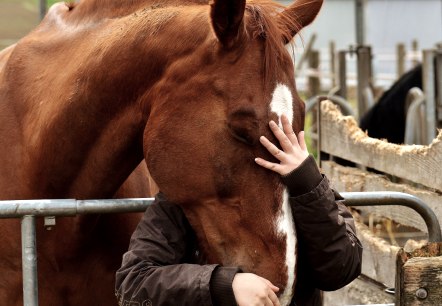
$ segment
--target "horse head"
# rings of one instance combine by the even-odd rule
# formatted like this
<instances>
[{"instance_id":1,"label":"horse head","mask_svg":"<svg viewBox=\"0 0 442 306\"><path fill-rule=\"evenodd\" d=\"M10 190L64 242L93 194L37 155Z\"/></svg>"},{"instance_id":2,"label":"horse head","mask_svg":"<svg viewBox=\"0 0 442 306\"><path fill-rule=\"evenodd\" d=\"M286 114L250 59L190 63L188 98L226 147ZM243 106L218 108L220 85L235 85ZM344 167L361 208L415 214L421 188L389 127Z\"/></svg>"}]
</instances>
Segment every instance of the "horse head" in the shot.
<instances>
[{"instance_id":1,"label":"horse head","mask_svg":"<svg viewBox=\"0 0 442 306\"><path fill-rule=\"evenodd\" d=\"M163 72L161 79L144 95L143 106L149 117L144 133L143 148L149 170L161 190L168 198L182 207L197 235L203 252L209 262L240 266L243 271L253 272L268 279L281 288L281 301L286 305L291 301L295 281L296 261L296 234L287 192L277 175L256 165L253 160L257 156L272 159L259 142L261 134L276 141L268 127L269 120L279 123L281 114L287 115L296 133L302 130L304 122L304 104L296 92L293 61L286 46L299 31L313 20L321 7L322 1L300 0L286 8L271 3L217 0L210 5L210 13L205 9L191 9L184 15L177 15L164 35L169 34L169 42L181 51ZM173 34L171 30L179 21L181 31L179 35ZM163 53L174 53L167 48Z\"/></svg>"},{"instance_id":2,"label":"horse head","mask_svg":"<svg viewBox=\"0 0 442 306\"><path fill-rule=\"evenodd\" d=\"M290 119L295 132L300 132L304 123L304 106L296 91L292 58L285 47L299 31L313 20L321 6L323 0L298 0L287 8L268 1L216 0L209 6L203 0L137 0L124 2L112 0L83 0L53 6L39 26L15 45L0 52L0 142L3 158L8 163L0 163L0 195L1 199L64 198L110 198L144 157L153 178L167 198L182 207L198 237L202 251L209 262L238 266L245 272L253 272L266 278L282 289L280 298L283 305L288 305L293 294L296 266L296 236L287 192L277 175L254 164L254 157L272 158L258 141L261 134L276 142L268 127L269 120L279 121L283 113ZM68 224L57 222L57 228L76 239L75 249L85 254L85 274L96 267L96 253L85 249L82 243L87 238ZM56 280L44 294L65 300L65 287L86 276L74 270L70 275ZM61 263L65 255L55 256L52 248L41 247L38 252L42 262L38 269L47 275L58 275L51 260L58 257ZM99 299L80 290L71 300L83 299L71 304L84 305ZM102 274L88 274L87 278L107 275L111 280L114 272L112 265L107 265ZM5 246L20 240L15 236L4 234ZM13 262L16 254L7 248L4 262ZM76 228L89 228L88 222L77 222ZM0 304L11 299L5 294L0 294ZM103 306L114 297L101 296ZM115 237L107 228L98 233ZM16 227L10 224L8 233L16 234ZM120 221L114 232L125 231ZM110 281L102 281L106 288L113 288ZM16 271L2 264L3 271ZM53 237L46 240L55 244L59 241ZM104 247L102 254L109 255Z\"/></svg>"}]
</instances>

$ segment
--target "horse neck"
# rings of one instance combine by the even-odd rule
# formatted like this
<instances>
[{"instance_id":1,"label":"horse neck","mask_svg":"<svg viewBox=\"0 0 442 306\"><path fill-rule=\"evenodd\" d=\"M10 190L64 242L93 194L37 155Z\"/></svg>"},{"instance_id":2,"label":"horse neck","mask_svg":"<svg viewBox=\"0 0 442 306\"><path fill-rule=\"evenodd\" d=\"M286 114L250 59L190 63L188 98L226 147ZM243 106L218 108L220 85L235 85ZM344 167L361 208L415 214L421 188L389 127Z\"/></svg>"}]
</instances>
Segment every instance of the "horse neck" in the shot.
<instances>
[{"instance_id":1,"label":"horse neck","mask_svg":"<svg viewBox=\"0 0 442 306\"><path fill-rule=\"evenodd\" d=\"M25 181L30 193L28 197L37 198L45 197L56 198L61 197L92 198L111 197L125 179L142 159L141 141L143 126L142 121L133 110L119 110L122 114L107 117L99 114L97 108L87 115L81 111L80 104L78 108L64 107L60 110L55 118L50 118L49 114L55 112L48 107L40 107L37 113L43 115L38 118L27 116L22 122L23 137L22 147L25 158L20 166ZM107 105L109 112L116 111L111 105Z\"/></svg>"},{"instance_id":2,"label":"horse neck","mask_svg":"<svg viewBox=\"0 0 442 306\"><path fill-rule=\"evenodd\" d=\"M32 84L31 80L26 79L30 72L25 69L22 74L15 68L22 58L20 54L29 50L26 45L22 48L17 48L17 62L12 57L5 70L15 70L15 76L7 79L5 71L0 72L0 78L6 85L0 89L2 117L0 132L0 144L6 149L0 154L9 163L1 163L0 168L4 174L0 180L0 198L6 199L27 198L62 198L66 197L85 198L110 198L126 178L142 159L142 135L145 122L134 97L123 99L118 95L104 94L100 86L89 85L97 89L85 87L79 83L68 84L78 76L67 66L65 71L66 81L57 81L57 72L45 71L55 79L44 80L39 84L25 88L13 85L16 79L22 79L25 83ZM35 63L28 62L30 67L44 70L45 59L30 56ZM45 87L52 82L53 86Z\"/></svg>"},{"instance_id":3,"label":"horse neck","mask_svg":"<svg viewBox=\"0 0 442 306\"><path fill-rule=\"evenodd\" d=\"M80 2L68 5L71 9L75 10L75 17L73 18L83 22L85 18L95 19L97 20L105 18L117 18L131 14L141 9L151 9L162 8L170 6L201 4L208 4L208 0L160 0L162 1L154 0L126 0L123 6L120 1L112 0L84 0Z\"/></svg>"},{"instance_id":4,"label":"horse neck","mask_svg":"<svg viewBox=\"0 0 442 306\"><path fill-rule=\"evenodd\" d=\"M1 190L12 190L6 196L10 198L71 197L81 198L94 197L110 197L143 157L142 148L142 135L151 107L155 102L149 92L163 80L166 70L180 58L191 53L207 35L206 29L190 46L187 42L191 32L195 33L198 26L193 24L191 19L201 15L201 6L191 6L187 8L167 8L155 13L156 19L149 18L150 10L123 18L101 21L93 26L69 27L69 19L63 19L65 11L52 10L38 29L16 47L2 73L5 77L5 88L0 92L14 117L14 125L6 129L17 133L14 142L16 150L2 153L11 161L4 170L12 174L0 182ZM187 35L177 30L176 18L180 22L188 22L182 28L189 26ZM26 88L16 84L33 84ZM59 74L62 65L63 75ZM67 35L66 28L71 30ZM15 184L21 187L10 187Z\"/></svg>"}]
</instances>

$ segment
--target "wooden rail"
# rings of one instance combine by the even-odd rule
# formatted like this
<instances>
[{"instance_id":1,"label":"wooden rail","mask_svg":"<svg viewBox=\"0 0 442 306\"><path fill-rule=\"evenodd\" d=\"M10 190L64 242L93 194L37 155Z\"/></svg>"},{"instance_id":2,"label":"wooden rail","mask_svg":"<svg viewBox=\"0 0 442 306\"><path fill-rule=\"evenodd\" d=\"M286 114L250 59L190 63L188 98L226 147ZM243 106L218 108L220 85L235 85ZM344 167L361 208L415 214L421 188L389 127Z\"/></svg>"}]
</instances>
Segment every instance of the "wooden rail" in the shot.
<instances>
[{"instance_id":1,"label":"wooden rail","mask_svg":"<svg viewBox=\"0 0 442 306\"><path fill-rule=\"evenodd\" d=\"M399 191L414 195L426 202L439 218L439 224L442 224L442 130L429 146L413 145L395 145L382 140L370 138L358 126L353 117L343 116L336 105L328 101L322 101L319 114L319 139L321 151L356 163L359 167L344 167L332 161L321 161L322 170L332 182L334 188L342 192L367 191ZM364 277L379 285L375 286L370 285L372 289L360 300L360 304L385 303L394 301L397 306L413 305L420 306L441 304L442 294L441 264L442 260L442 243L432 243L409 254L400 248L390 245L373 235L364 224L358 223L358 235L364 247L362 272ZM389 218L401 224L411 226L425 232L426 226L421 218L407 207L364 207L361 211L368 214L372 213ZM362 287L367 288L364 284L370 284L360 279L337 292L325 294L327 301L340 300L343 295L354 304L355 291L359 298ZM396 296L387 296L384 290L388 287L395 287ZM383 172L385 175L366 171L367 167ZM388 174L398 178L395 182L388 179Z\"/></svg>"},{"instance_id":2,"label":"wooden rail","mask_svg":"<svg viewBox=\"0 0 442 306\"><path fill-rule=\"evenodd\" d=\"M433 141L430 146L412 145L398 145L389 143L385 141L368 137L358 126L353 117L343 117L336 106L329 102L323 102L321 106L320 139L321 137L321 150L332 155L337 156L364 166L378 170L425 186L436 190L442 193L442 148L442 131Z\"/></svg>"}]
</instances>

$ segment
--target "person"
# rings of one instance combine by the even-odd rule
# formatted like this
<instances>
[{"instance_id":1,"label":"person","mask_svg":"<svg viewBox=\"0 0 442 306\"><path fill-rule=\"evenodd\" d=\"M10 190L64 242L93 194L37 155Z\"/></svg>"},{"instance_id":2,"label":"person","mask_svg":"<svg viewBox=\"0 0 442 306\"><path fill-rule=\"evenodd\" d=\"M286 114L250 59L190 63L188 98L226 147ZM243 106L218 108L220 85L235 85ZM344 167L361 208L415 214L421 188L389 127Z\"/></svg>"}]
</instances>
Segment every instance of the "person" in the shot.
<instances>
[{"instance_id":1,"label":"person","mask_svg":"<svg viewBox=\"0 0 442 306\"><path fill-rule=\"evenodd\" d=\"M132 237L128 252L124 254L121 268L116 272L116 296L120 306L139 305L147 306L154 305L228 306L232 305L245 306L253 305L262 306L280 306L277 296L279 289L269 281L252 273L243 273L239 268L216 265L198 265L203 259L198 251L195 235L180 207L167 201L164 195L159 192L154 203L146 211ZM260 143L281 162L275 163L259 158L254 159L258 165L281 174L282 181L288 186L297 233L299 251L297 277L294 298L291 305L301 306L322 305L322 295L320 290L336 290L349 283L359 275L361 270L362 248L356 235L354 221L349 211L342 202L343 198L331 188L327 179L319 170L314 159L308 152L304 138L304 131L297 136L293 131L288 119L283 115L281 119L282 129L272 120L268 125L280 143L281 150L264 136L260 136Z\"/></svg>"}]
</instances>

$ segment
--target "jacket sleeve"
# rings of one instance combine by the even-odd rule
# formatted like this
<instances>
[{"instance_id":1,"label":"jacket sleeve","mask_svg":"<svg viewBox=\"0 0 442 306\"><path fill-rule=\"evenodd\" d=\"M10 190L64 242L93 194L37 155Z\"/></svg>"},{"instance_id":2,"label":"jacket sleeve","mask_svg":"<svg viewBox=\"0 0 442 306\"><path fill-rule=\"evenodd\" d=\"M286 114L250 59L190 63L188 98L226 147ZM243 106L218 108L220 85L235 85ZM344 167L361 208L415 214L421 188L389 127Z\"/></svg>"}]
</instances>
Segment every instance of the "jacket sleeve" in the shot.
<instances>
[{"instance_id":1,"label":"jacket sleeve","mask_svg":"<svg viewBox=\"0 0 442 306\"><path fill-rule=\"evenodd\" d=\"M231 287L232 279L237 271L235 268L221 267L214 265L200 265L188 263L195 255L195 237L181 209L177 206L166 201L156 200L147 210L132 236L128 251L124 254L121 268L116 272L116 294L119 305L171 305L175 306L212 305L212 295L223 298L223 294L227 294L227 298L234 298ZM211 277L216 286L212 288Z\"/></svg>"},{"instance_id":2,"label":"jacket sleeve","mask_svg":"<svg viewBox=\"0 0 442 306\"><path fill-rule=\"evenodd\" d=\"M291 204L297 229L299 257L300 266L298 272L298 277L306 278L314 287L326 291L337 290L354 280L361 273L362 247L356 235L354 220L351 214L344 204L343 199L338 193L331 189L327 178L321 174L313 157L309 156L297 169L282 178L284 183L288 186Z\"/></svg>"}]
</instances>

